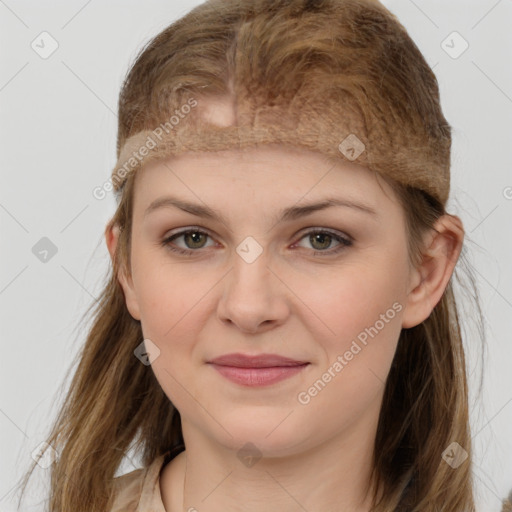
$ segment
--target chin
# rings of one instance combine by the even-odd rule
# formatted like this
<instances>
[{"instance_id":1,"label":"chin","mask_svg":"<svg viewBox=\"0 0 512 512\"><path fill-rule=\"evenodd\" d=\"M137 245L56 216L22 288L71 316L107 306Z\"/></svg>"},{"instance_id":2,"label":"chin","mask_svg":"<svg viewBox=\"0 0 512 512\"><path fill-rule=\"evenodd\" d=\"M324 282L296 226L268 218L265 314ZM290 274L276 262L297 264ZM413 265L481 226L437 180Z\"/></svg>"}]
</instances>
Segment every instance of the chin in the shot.
<instances>
[{"instance_id":1,"label":"chin","mask_svg":"<svg viewBox=\"0 0 512 512\"><path fill-rule=\"evenodd\" d=\"M249 451L253 451L260 456L271 457L279 457L297 454L297 448L306 443L305 433L303 429L291 422L285 427L285 423L290 419L282 420L287 416L282 414L278 417L269 416L249 421L247 417L233 418L229 421L220 422L231 435L231 436L223 429L216 429L214 436L221 445L228 449L238 452L245 447Z\"/></svg>"}]
</instances>

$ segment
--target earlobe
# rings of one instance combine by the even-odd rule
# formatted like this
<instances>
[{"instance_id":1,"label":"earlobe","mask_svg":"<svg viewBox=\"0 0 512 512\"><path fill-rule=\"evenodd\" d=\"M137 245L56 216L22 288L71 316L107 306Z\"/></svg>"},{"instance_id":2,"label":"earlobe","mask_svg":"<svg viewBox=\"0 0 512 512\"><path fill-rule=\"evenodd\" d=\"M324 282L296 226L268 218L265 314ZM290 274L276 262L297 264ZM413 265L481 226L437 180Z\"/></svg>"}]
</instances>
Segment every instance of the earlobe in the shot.
<instances>
[{"instance_id":1,"label":"earlobe","mask_svg":"<svg viewBox=\"0 0 512 512\"><path fill-rule=\"evenodd\" d=\"M118 271L117 278L123 290L124 295L127 308L133 318L140 321L140 311L133 284L133 280L130 275L126 275L122 265ZM121 231L119 225L109 223L105 230L105 238L108 249L113 265L115 261L117 247Z\"/></svg>"},{"instance_id":2,"label":"earlobe","mask_svg":"<svg viewBox=\"0 0 512 512\"><path fill-rule=\"evenodd\" d=\"M458 217L446 214L438 219L427 243L428 248L424 251L421 264L412 274L411 287L407 298L406 305L402 320L402 328L409 328L418 325L430 316L431 312L441 299L452 275L461 252L464 238L464 231L462 223Z\"/></svg>"}]
</instances>

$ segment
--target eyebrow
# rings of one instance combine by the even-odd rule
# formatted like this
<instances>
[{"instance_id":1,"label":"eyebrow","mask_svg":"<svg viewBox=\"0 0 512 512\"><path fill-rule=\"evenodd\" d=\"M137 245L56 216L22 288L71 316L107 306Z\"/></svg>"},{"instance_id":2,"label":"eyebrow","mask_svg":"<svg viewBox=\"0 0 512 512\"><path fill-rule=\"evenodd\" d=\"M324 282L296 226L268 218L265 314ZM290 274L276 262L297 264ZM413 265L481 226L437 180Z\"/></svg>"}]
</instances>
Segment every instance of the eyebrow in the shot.
<instances>
[{"instance_id":1,"label":"eyebrow","mask_svg":"<svg viewBox=\"0 0 512 512\"><path fill-rule=\"evenodd\" d=\"M295 220L313 213L330 207L339 206L351 208L373 216L378 216L377 212L368 205L346 199L338 198L327 198L319 202L310 203L300 206L295 206L289 207L283 210L278 218L278 222ZM193 203L171 196L164 196L153 201L144 212L144 217L157 210L163 208L170 208L174 207L197 216L226 223L224 217L219 213L207 206Z\"/></svg>"}]
</instances>

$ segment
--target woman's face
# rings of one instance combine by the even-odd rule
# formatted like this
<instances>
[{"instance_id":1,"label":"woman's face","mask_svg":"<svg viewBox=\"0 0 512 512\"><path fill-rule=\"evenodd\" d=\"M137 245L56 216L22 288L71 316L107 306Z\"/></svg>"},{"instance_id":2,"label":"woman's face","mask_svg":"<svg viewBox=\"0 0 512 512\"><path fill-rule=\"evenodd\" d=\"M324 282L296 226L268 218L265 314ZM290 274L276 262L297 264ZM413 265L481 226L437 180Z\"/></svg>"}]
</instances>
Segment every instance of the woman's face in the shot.
<instances>
[{"instance_id":1,"label":"woman's face","mask_svg":"<svg viewBox=\"0 0 512 512\"><path fill-rule=\"evenodd\" d=\"M123 283L129 312L140 321L149 352L156 356L151 366L162 388L181 414L185 435L201 435L235 450L250 442L263 453L289 456L337 438L348 440L374 436L384 388L401 329L411 280L404 214L391 188L368 170L347 162L334 165L318 153L274 145L215 153L188 153L149 165L136 176L132 232L131 279ZM299 368L238 370L210 364L213 359L233 352L249 355L272 354L307 363ZM331 207L309 207L333 200ZM286 378L271 381L278 373ZM198 211L208 209L210 216Z\"/></svg>"}]
</instances>

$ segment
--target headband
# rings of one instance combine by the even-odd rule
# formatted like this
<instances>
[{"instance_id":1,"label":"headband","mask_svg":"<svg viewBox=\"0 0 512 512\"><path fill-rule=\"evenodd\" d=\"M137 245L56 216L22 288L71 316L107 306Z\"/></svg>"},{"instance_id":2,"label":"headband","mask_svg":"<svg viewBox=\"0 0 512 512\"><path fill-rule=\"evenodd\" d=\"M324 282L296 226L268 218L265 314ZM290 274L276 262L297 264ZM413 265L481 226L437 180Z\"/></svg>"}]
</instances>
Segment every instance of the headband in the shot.
<instances>
[{"instance_id":1,"label":"headband","mask_svg":"<svg viewBox=\"0 0 512 512\"><path fill-rule=\"evenodd\" d=\"M142 130L129 137L118 151L118 160L112 172L112 183L118 199L128 176L152 161L164 159L186 152L219 151L229 149L238 149L265 144L277 143L319 152L339 160L358 164L397 181L423 190L445 205L449 194L450 176L450 139L444 132L444 137L431 137L432 130L438 130L444 127L430 126L416 119L414 123L403 123L400 130L392 129L387 119L367 116L349 101L324 102L320 111L314 104L290 107L267 105L255 106L255 101L239 101L236 110L236 121L228 125L221 125L208 121L199 115L203 105L194 98L188 98L169 118L154 129Z\"/></svg>"}]
</instances>

